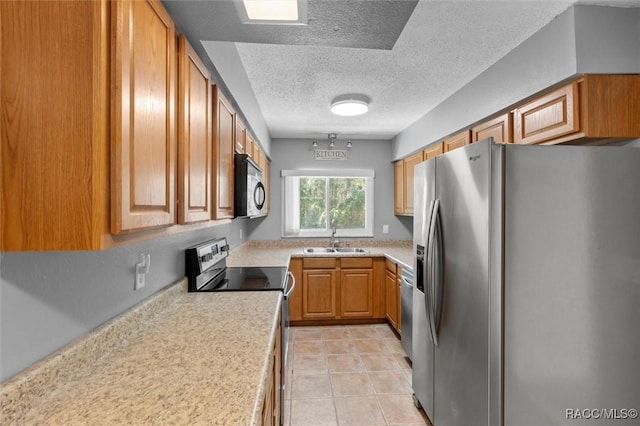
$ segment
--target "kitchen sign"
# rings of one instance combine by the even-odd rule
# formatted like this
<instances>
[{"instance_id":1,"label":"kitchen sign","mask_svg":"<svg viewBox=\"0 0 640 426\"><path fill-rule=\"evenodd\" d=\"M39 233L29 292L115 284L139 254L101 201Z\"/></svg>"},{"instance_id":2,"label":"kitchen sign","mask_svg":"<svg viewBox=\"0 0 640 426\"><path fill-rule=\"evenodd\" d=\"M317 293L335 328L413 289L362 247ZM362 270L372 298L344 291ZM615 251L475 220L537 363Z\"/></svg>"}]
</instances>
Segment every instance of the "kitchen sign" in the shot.
<instances>
[{"instance_id":1,"label":"kitchen sign","mask_svg":"<svg viewBox=\"0 0 640 426\"><path fill-rule=\"evenodd\" d=\"M347 160L347 150L314 150L314 159L317 161L343 161Z\"/></svg>"}]
</instances>

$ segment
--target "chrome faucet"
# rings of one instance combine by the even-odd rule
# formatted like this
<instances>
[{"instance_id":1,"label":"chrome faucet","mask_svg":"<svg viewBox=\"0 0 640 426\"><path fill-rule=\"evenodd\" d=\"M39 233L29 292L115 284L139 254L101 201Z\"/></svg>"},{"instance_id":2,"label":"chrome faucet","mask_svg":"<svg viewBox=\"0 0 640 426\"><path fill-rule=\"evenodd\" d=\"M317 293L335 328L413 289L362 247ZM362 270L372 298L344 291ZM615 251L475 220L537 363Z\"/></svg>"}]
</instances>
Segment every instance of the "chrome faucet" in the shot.
<instances>
[{"instance_id":1,"label":"chrome faucet","mask_svg":"<svg viewBox=\"0 0 640 426\"><path fill-rule=\"evenodd\" d=\"M335 221L332 221L332 229L330 246L333 248L335 248L339 243L339 241L335 239L336 230L336 226Z\"/></svg>"}]
</instances>

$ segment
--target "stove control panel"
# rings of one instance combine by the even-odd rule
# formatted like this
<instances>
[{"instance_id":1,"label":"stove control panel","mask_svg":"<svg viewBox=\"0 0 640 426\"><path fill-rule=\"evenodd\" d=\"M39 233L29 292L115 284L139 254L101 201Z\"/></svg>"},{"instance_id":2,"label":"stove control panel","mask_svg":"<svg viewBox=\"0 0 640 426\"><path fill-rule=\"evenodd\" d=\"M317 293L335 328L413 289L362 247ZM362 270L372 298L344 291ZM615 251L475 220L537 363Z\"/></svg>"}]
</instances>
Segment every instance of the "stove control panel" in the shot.
<instances>
[{"instance_id":1,"label":"stove control panel","mask_svg":"<svg viewBox=\"0 0 640 426\"><path fill-rule=\"evenodd\" d=\"M206 272L215 268L224 268L226 264L222 263L229 254L229 247L226 238L218 239L204 242L186 249L185 254L185 273L190 283Z\"/></svg>"}]
</instances>

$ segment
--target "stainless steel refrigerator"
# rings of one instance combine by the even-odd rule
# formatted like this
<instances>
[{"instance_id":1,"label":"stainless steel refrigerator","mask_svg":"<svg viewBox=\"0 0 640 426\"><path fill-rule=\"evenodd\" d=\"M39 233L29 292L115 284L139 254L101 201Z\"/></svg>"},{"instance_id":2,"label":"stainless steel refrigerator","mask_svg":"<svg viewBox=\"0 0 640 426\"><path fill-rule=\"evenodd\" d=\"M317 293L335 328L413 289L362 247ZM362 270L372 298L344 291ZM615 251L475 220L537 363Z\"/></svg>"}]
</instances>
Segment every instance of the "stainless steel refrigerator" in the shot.
<instances>
[{"instance_id":1,"label":"stainless steel refrigerator","mask_svg":"<svg viewBox=\"0 0 640 426\"><path fill-rule=\"evenodd\" d=\"M579 146L519 146L496 144L487 139L421 163L415 169L413 336L413 394L435 426L528 426L577 425L581 416L595 416L589 424L640 425L632 410L640 409L640 148Z\"/></svg>"}]
</instances>

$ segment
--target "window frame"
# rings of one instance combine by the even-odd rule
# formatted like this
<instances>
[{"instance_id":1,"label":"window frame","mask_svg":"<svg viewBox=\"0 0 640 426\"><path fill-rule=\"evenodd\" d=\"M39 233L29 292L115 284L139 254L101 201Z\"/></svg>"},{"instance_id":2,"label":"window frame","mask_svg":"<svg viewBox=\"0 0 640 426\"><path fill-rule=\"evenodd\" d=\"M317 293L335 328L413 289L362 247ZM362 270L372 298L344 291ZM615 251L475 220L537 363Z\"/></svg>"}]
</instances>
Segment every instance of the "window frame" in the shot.
<instances>
[{"instance_id":1,"label":"window frame","mask_svg":"<svg viewBox=\"0 0 640 426\"><path fill-rule=\"evenodd\" d=\"M296 215L295 210L299 216L299 196L291 201L292 194L299 193L296 179L289 178L313 177L332 178L365 178L365 229L337 229L336 237L374 237L374 186L375 172L371 170L334 170L328 169L326 170L282 170L281 174L282 180L282 217L281 234L282 238L324 238L331 237L332 230L329 222L326 229L299 230L299 217L297 221L297 227L293 224ZM328 209L328 202L329 194L326 193Z\"/></svg>"}]
</instances>

